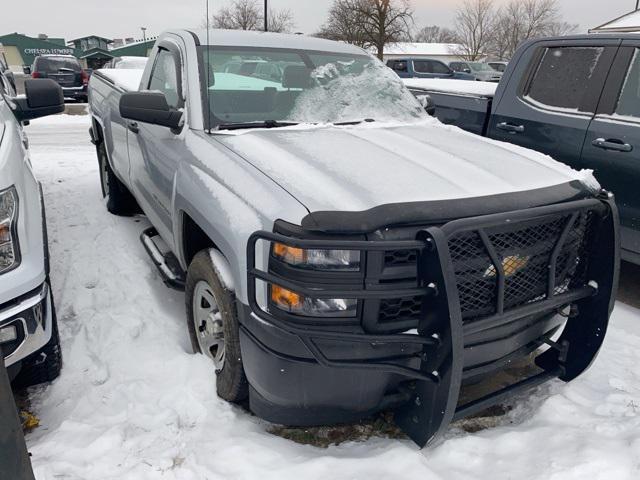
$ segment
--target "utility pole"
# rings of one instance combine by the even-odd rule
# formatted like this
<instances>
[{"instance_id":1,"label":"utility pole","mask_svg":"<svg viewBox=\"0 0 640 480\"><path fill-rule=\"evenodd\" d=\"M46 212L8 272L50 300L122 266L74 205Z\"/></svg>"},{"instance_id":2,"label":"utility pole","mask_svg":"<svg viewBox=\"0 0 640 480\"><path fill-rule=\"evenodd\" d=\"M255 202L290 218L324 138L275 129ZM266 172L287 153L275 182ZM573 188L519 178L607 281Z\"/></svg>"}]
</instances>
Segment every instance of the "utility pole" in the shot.
<instances>
[{"instance_id":1,"label":"utility pole","mask_svg":"<svg viewBox=\"0 0 640 480\"><path fill-rule=\"evenodd\" d=\"M268 0L264 0L264 31L267 32L268 30Z\"/></svg>"},{"instance_id":2,"label":"utility pole","mask_svg":"<svg viewBox=\"0 0 640 480\"><path fill-rule=\"evenodd\" d=\"M636 12L640 7L640 0L636 0Z\"/></svg>"},{"instance_id":3,"label":"utility pole","mask_svg":"<svg viewBox=\"0 0 640 480\"><path fill-rule=\"evenodd\" d=\"M146 44L146 33L147 27L140 27L142 31L143 35L143 40Z\"/></svg>"}]
</instances>

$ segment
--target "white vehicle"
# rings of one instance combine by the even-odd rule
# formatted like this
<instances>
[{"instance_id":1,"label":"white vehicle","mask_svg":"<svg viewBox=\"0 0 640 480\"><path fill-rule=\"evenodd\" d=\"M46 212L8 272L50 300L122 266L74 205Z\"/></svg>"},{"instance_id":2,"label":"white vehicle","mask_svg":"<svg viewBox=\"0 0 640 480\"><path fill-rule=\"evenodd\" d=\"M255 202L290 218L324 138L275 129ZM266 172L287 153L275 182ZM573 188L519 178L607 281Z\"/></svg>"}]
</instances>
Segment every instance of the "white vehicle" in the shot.
<instances>
[{"instance_id":1,"label":"white vehicle","mask_svg":"<svg viewBox=\"0 0 640 480\"><path fill-rule=\"evenodd\" d=\"M234 403L247 401L254 414L281 425L313 425L353 421L384 409L395 410L397 423L421 446L444 431L452 420L478 412L508 395L557 377L570 382L592 363L602 343L615 293L618 255L616 206L588 172L578 172L535 152L491 141L443 125L429 117L398 76L365 51L351 45L295 35L231 31L192 32L176 30L160 35L144 71L99 70L90 80L91 139L96 146L102 187L109 211L126 216L142 209L154 227L143 233L142 242L170 286L185 289L186 319L194 350L210 358L219 396ZM465 405L457 406L462 382L476 380L534 353L541 373ZM282 68L282 75L264 76L268 64Z\"/></svg>"},{"instance_id":2,"label":"white vehicle","mask_svg":"<svg viewBox=\"0 0 640 480\"><path fill-rule=\"evenodd\" d=\"M116 57L109 61L103 68L108 69L145 69L148 59L147 57L129 56L124 56L122 57Z\"/></svg>"},{"instance_id":3,"label":"white vehicle","mask_svg":"<svg viewBox=\"0 0 640 480\"><path fill-rule=\"evenodd\" d=\"M35 177L30 163L28 143L23 124L32 119L64 111L64 99L61 87L50 79L29 80L25 82L26 96L17 97L15 91L0 71L0 347L10 374L17 386L28 386L52 380L58 376L62 365L54 305L49 280L49 262L44 204L40 185Z\"/></svg>"}]
</instances>

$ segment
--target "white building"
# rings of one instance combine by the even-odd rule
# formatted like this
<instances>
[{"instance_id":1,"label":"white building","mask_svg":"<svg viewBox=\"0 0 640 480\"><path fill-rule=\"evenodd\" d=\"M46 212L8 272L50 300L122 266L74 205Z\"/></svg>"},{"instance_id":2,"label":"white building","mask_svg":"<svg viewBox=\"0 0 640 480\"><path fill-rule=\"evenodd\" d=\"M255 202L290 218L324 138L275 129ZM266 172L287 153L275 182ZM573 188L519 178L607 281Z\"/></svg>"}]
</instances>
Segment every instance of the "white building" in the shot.
<instances>
[{"instance_id":1,"label":"white building","mask_svg":"<svg viewBox=\"0 0 640 480\"><path fill-rule=\"evenodd\" d=\"M591 30L590 33L640 33L640 10L637 10L624 15Z\"/></svg>"},{"instance_id":2,"label":"white building","mask_svg":"<svg viewBox=\"0 0 640 480\"><path fill-rule=\"evenodd\" d=\"M401 58L433 59L440 60L446 63L463 59L465 56L460 54L461 48L460 44L430 43L415 43L397 42L399 43L389 44L385 47L384 56L384 61Z\"/></svg>"}]
</instances>

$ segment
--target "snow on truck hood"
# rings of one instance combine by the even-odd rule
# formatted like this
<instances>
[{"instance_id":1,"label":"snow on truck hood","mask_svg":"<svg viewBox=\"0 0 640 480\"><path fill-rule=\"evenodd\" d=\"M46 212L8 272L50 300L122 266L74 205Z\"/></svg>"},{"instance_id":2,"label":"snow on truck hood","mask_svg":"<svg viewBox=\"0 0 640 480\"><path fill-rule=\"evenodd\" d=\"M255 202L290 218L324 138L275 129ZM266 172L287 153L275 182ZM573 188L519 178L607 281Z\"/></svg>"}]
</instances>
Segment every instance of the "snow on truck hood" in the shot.
<instances>
[{"instance_id":1,"label":"snow on truck hood","mask_svg":"<svg viewBox=\"0 0 640 480\"><path fill-rule=\"evenodd\" d=\"M594 191L600 187L590 171L578 172L544 155L519 147L478 137L453 127L443 126L433 119L418 124L389 126L372 124L347 127L321 126L306 128L300 127L220 132L216 138L258 168L288 191L311 211L360 211L392 203L461 199L524 191L553 186L578 180Z\"/></svg>"}]
</instances>

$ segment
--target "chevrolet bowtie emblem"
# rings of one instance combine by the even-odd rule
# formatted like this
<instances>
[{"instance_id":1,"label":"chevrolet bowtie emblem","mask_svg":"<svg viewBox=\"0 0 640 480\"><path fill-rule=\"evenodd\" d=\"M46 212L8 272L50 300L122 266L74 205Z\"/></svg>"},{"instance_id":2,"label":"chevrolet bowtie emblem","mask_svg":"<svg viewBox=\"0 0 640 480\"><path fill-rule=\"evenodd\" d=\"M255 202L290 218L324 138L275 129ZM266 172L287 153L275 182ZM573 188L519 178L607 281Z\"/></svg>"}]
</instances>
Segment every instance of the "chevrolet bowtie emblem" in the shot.
<instances>
[{"instance_id":1,"label":"chevrolet bowtie emblem","mask_svg":"<svg viewBox=\"0 0 640 480\"><path fill-rule=\"evenodd\" d=\"M513 255L504 258L502 262L502 266L504 273L505 277L510 277L514 275L518 272L526 267L530 259L530 256ZM497 273L494 265L490 265L484 273L484 277L487 278L495 277Z\"/></svg>"}]
</instances>

